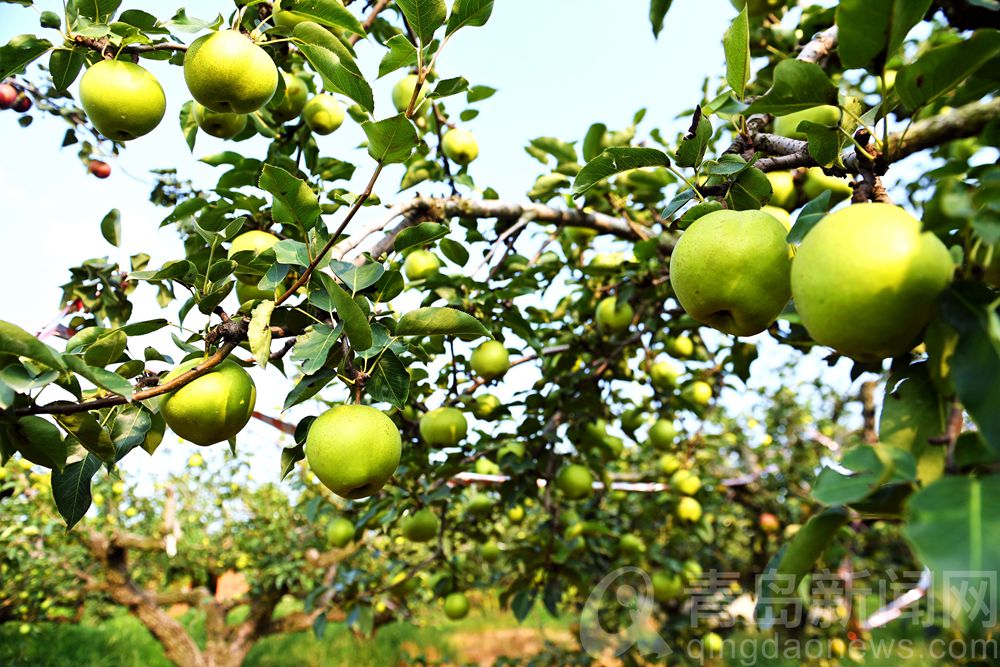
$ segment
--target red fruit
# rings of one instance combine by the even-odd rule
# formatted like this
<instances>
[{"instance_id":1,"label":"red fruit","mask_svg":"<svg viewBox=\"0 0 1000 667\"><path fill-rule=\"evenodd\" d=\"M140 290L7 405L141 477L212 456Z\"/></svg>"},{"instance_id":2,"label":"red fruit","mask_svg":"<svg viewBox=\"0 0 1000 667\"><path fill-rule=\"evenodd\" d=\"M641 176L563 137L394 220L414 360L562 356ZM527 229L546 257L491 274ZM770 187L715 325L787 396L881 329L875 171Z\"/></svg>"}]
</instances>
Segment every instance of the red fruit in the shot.
<instances>
[{"instance_id":1,"label":"red fruit","mask_svg":"<svg viewBox=\"0 0 1000 667\"><path fill-rule=\"evenodd\" d=\"M0 83L0 109L8 109L12 107L18 95L18 90L8 83Z\"/></svg>"},{"instance_id":2,"label":"red fruit","mask_svg":"<svg viewBox=\"0 0 1000 667\"><path fill-rule=\"evenodd\" d=\"M111 165L99 160L91 160L88 164L88 171L97 178L104 179L111 175Z\"/></svg>"},{"instance_id":3,"label":"red fruit","mask_svg":"<svg viewBox=\"0 0 1000 667\"><path fill-rule=\"evenodd\" d=\"M23 94L21 94L16 99L12 107L17 113L26 113L32 106L32 102L30 98Z\"/></svg>"},{"instance_id":4,"label":"red fruit","mask_svg":"<svg viewBox=\"0 0 1000 667\"><path fill-rule=\"evenodd\" d=\"M761 527L765 532L770 533L776 532L780 527L780 521L778 517L771 513L762 513L759 518L759 523Z\"/></svg>"}]
</instances>

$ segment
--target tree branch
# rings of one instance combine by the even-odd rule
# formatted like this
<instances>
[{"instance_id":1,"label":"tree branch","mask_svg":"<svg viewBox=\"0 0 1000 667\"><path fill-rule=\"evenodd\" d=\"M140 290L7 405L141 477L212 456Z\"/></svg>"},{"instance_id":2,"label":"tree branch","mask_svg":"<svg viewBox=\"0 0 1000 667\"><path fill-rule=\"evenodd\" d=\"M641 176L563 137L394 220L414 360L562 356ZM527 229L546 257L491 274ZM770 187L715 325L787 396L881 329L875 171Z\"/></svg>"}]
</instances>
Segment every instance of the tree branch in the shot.
<instances>
[{"instance_id":1,"label":"tree branch","mask_svg":"<svg viewBox=\"0 0 1000 667\"><path fill-rule=\"evenodd\" d=\"M187 52L188 46L184 44L173 42L160 42L151 44L131 44L120 48L116 53L123 53L136 54L159 51L172 51ZM75 44L89 48L103 54L110 45L106 38L98 39L87 37L80 35L75 35L71 38Z\"/></svg>"},{"instance_id":2,"label":"tree branch","mask_svg":"<svg viewBox=\"0 0 1000 667\"><path fill-rule=\"evenodd\" d=\"M362 25L366 32L370 31L380 13L387 8L391 0L378 0L374 5L365 19ZM352 34L348 39L349 44L354 45L361 39L361 35L356 34Z\"/></svg>"}]
</instances>

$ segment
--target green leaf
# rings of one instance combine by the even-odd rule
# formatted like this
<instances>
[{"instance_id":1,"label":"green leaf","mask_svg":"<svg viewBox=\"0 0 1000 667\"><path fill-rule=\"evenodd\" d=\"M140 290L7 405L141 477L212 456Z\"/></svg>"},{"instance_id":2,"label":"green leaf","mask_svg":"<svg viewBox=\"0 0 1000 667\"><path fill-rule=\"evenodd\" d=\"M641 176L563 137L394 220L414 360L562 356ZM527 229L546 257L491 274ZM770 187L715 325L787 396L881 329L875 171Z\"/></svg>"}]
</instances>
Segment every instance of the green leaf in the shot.
<instances>
[{"instance_id":1,"label":"green leaf","mask_svg":"<svg viewBox=\"0 0 1000 667\"><path fill-rule=\"evenodd\" d=\"M469 86L469 82L463 77L454 77L456 78L445 79L438 81L433 90L426 94L426 98L437 99L455 95L468 90Z\"/></svg>"},{"instance_id":2,"label":"green leaf","mask_svg":"<svg viewBox=\"0 0 1000 667\"><path fill-rule=\"evenodd\" d=\"M121 236L121 218L119 209L113 209L102 219L100 227L102 235L111 245L118 247Z\"/></svg>"},{"instance_id":3,"label":"green leaf","mask_svg":"<svg viewBox=\"0 0 1000 667\"><path fill-rule=\"evenodd\" d=\"M911 365L900 371L894 370L886 384L886 390L879 421L879 442L912 453L917 463L917 477L926 485L938 478L944 473L946 447L929 442L931 438L940 436L946 432L949 410L948 403L936 390L930 375L927 361Z\"/></svg>"},{"instance_id":4,"label":"green leaf","mask_svg":"<svg viewBox=\"0 0 1000 667\"><path fill-rule=\"evenodd\" d=\"M67 449L58 427L46 419L36 416L28 416L18 419L17 423L8 427L8 433L13 443L24 458L36 464L52 469L59 470L63 468L66 462L67 454Z\"/></svg>"},{"instance_id":5,"label":"green leaf","mask_svg":"<svg viewBox=\"0 0 1000 667\"><path fill-rule=\"evenodd\" d=\"M398 34L393 36L385 42L384 46L388 48L388 52L382 57L379 67L378 77L380 78L388 74L401 68L416 65L417 61L417 49L404 35Z\"/></svg>"},{"instance_id":6,"label":"green leaf","mask_svg":"<svg viewBox=\"0 0 1000 667\"><path fill-rule=\"evenodd\" d=\"M809 231L824 217L829 213L832 203L832 193L828 189L806 204L799 213L794 224L786 237L787 243L801 243Z\"/></svg>"},{"instance_id":7,"label":"green leaf","mask_svg":"<svg viewBox=\"0 0 1000 667\"><path fill-rule=\"evenodd\" d=\"M470 256L468 250L460 243L452 239L444 238L440 243L440 247L443 254L451 261L461 267L466 265Z\"/></svg>"},{"instance_id":8,"label":"green leaf","mask_svg":"<svg viewBox=\"0 0 1000 667\"><path fill-rule=\"evenodd\" d=\"M82 17L94 22L99 22L110 23L110 21L121 4L123 0L69 0L66 6L68 14L72 17Z\"/></svg>"},{"instance_id":9,"label":"green leaf","mask_svg":"<svg viewBox=\"0 0 1000 667\"><path fill-rule=\"evenodd\" d=\"M370 369L370 376L365 388L372 400L388 402L399 409L403 409L407 402L410 383L410 375L405 365L391 350L386 349L380 356L374 367Z\"/></svg>"},{"instance_id":10,"label":"green leaf","mask_svg":"<svg viewBox=\"0 0 1000 667\"><path fill-rule=\"evenodd\" d=\"M585 136L582 148L582 153L584 160L588 162L599 156L603 149L603 141L607 131L606 125L602 123L595 123L590 126Z\"/></svg>"},{"instance_id":11,"label":"green leaf","mask_svg":"<svg viewBox=\"0 0 1000 667\"><path fill-rule=\"evenodd\" d=\"M307 183L281 168L270 164L265 164L263 168L259 182L259 187L273 195L276 201L280 201L283 206L281 211L275 216L279 222L294 224L307 231L313 228L319 219L321 212L317 196Z\"/></svg>"},{"instance_id":12,"label":"green leaf","mask_svg":"<svg viewBox=\"0 0 1000 667\"><path fill-rule=\"evenodd\" d=\"M725 34L723 42L726 60L726 74L727 82L741 101L745 96L746 86L751 74L750 65L749 30L748 6L744 6Z\"/></svg>"},{"instance_id":13,"label":"green leaf","mask_svg":"<svg viewBox=\"0 0 1000 667\"><path fill-rule=\"evenodd\" d=\"M116 453L115 460L119 461L133 449L144 442L153 425L153 414L135 405L131 405L122 408L115 417L111 430L111 439L114 445Z\"/></svg>"},{"instance_id":14,"label":"green leaf","mask_svg":"<svg viewBox=\"0 0 1000 667\"><path fill-rule=\"evenodd\" d=\"M23 34L12 38L6 45L0 48L0 81L12 75L23 71L26 66L53 47L49 41L41 39L29 34Z\"/></svg>"},{"instance_id":15,"label":"green leaf","mask_svg":"<svg viewBox=\"0 0 1000 667\"><path fill-rule=\"evenodd\" d=\"M983 438L995 454L1000 454L1000 385L993 380L1000 371L1000 322L994 306L995 294L982 284L958 283L945 292L939 301L942 320L958 333L959 338L951 359L951 376L958 397L978 427Z\"/></svg>"},{"instance_id":16,"label":"green leaf","mask_svg":"<svg viewBox=\"0 0 1000 667\"><path fill-rule=\"evenodd\" d=\"M397 0L397 4L403 13L408 24L422 45L426 46L431 40L435 31L444 23L447 10L444 0Z\"/></svg>"},{"instance_id":17,"label":"green leaf","mask_svg":"<svg viewBox=\"0 0 1000 667\"><path fill-rule=\"evenodd\" d=\"M166 424L164 418L158 413L150 414L151 420L151 425L144 439L141 444L142 448L149 454L152 455L161 443L166 431Z\"/></svg>"},{"instance_id":18,"label":"green leaf","mask_svg":"<svg viewBox=\"0 0 1000 667\"><path fill-rule=\"evenodd\" d=\"M1000 30L983 29L956 43L928 50L913 63L901 68L896 77L894 89L907 109L914 110L934 100L948 92L994 57L1000 52Z\"/></svg>"},{"instance_id":19,"label":"green leaf","mask_svg":"<svg viewBox=\"0 0 1000 667\"><path fill-rule=\"evenodd\" d=\"M304 445L294 445L296 446L283 448L280 459L281 461L281 470L280 479L282 482L294 468L294 465L305 458Z\"/></svg>"},{"instance_id":20,"label":"green leaf","mask_svg":"<svg viewBox=\"0 0 1000 667\"><path fill-rule=\"evenodd\" d=\"M65 365L56 351L16 325L0 320L0 353L10 354L19 357L26 357L54 369L64 369Z\"/></svg>"},{"instance_id":21,"label":"green leaf","mask_svg":"<svg viewBox=\"0 0 1000 667\"><path fill-rule=\"evenodd\" d=\"M101 368L90 366L81 358L71 354L62 355L66 367L85 378L95 385L113 393L131 399L133 392L133 387L128 381L115 373Z\"/></svg>"},{"instance_id":22,"label":"green leaf","mask_svg":"<svg viewBox=\"0 0 1000 667\"><path fill-rule=\"evenodd\" d=\"M369 287L377 282L385 272L383 264L370 262L359 266L349 262L333 260L330 265L334 273L347 287L354 294Z\"/></svg>"},{"instance_id":23,"label":"green leaf","mask_svg":"<svg viewBox=\"0 0 1000 667\"><path fill-rule=\"evenodd\" d=\"M813 498L826 505L850 504L868 497L884 484L914 481L916 474L916 461L909 452L880 444L881 454L871 445L862 445L846 452L840 463L852 473L845 474L828 467L822 470L812 491Z\"/></svg>"},{"instance_id":24,"label":"green leaf","mask_svg":"<svg viewBox=\"0 0 1000 667\"><path fill-rule=\"evenodd\" d=\"M281 265L286 265L306 267L310 264L311 260L309 256L308 248L303 242L290 239L283 239L272 247L275 257L276 262Z\"/></svg>"},{"instance_id":25,"label":"green leaf","mask_svg":"<svg viewBox=\"0 0 1000 667\"><path fill-rule=\"evenodd\" d=\"M362 122L361 126L368 139L368 152L371 157L382 164L402 163L407 160L418 142L417 134L413 125L402 113L383 120Z\"/></svg>"},{"instance_id":26,"label":"green leaf","mask_svg":"<svg viewBox=\"0 0 1000 667\"><path fill-rule=\"evenodd\" d=\"M354 349L363 350L372 346L372 330L366 315L348 292L343 289L338 283L324 274L320 274L325 287L333 302L340 320L351 344Z\"/></svg>"},{"instance_id":27,"label":"green leaf","mask_svg":"<svg viewBox=\"0 0 1000 667\"><path fill-rule=\"evenodd\" d=\"M519 623L523 622L530 613L534 606L538 591L528 588L518 591L514 596L511 603L511 608L515 616Z\"/></svg>"},{"instance_id":28,"label":"green leaf","mask_svg":"<svg viewBox=\"0 0 1000 667\"><path fill-rule=\"evenodd\" d=\"M175 29L187 33L194 33L201 32L205 30L217 30L223 25L224 21L221 13L214 19L210 21L187 16L185 8L181 8L177 12L171 19L163 24L164 27L172 31Z\"/></svg>"},{"instance_id":29,"label":"green leaf","mask_svg":"<svg viewBox=\"0 0 1000 667\"><path fill-rule=\"evenodd\" d=\"M491 337L485 326L472 316L466 313L452 308L442 307L425 307L404 314L397 323L395 334L399 336L418 336L451 335L466 337Z\"/></svg>"},{"instance_id":30,"label":"green leaf","mask_svg":"<svg viewBox=\"0 0 1000 667\"><path fill-rule=\"evenodd\" d=\"M765 173L754 167L751 167L741 171L730 188L726 198L730 208L734 210L757 210L771 199L773 192L772 186Z\"/></svg>"},{"instance_id":31,"label":"green leaf","mask_svg":"<svg viewBox=\"0 0 1000 667\"><path fill-rule=\"evenodd\" d=\"M86 61L86 49L57 49L52 51L49 61L49 67L54 89L58 91L66 91L70 85L74 82Z\"/></svg>"},{"instance_id":32,"label":"green leaf","mask_svg":"<svg viewBox=\"0 0 1000 667\"><path fill-rule=\"evenodd\" d=\"M83 355L83 360L89 365L102 368L118 360L126 349L127 343L127 336L122 330L116 329L100 335L87 345Z\"/></svg>"},{"instance_id":33,"label":"green leaf","mask_svg":"<svg viewBox=\"0 0 1000 667\"><path fill-rule=\"evenodd\" d=\"M116 461L116 450L112 442L110 434L101 425L93 413L86 412L67 415L59 415L54 418L67 431L69 438L77 442L88 451L103 461L112 464Z\"/></svg>"},{"instance_id":34,"label":"green leaf","mask_svg":"<svg viewBox=\"0 0 1000 667\"><path fill-rule=\"evenodd\" d=\"M63 470L53 470L51 477L51 484L54 498L57 508L67 525L67 530L71 529L86 513L90 507L92 500L90 485L93 477L101 466L101 460L89 453L84 459L67 465Z\"/></svg>"},{"instance_id":35,"label":"green leaf","mask_svg":"<svg viewBox=\"0 0 1000 667\"><path fill-rule=\"evenodd\" d=\"M707 146L712 136L713 130L710 120L699 111L695 111L698 116L697 126L688 132L679 145L675 157L677 164L682 167L699 168L703 160Z\"/></svg>"},{"instance_id":36,"label":"green leaf","mask_svg":"<svg viewBox=\"0 0 1000 667\"><path fill-rule=\"evenodd\" d=\"M323 368L332 349L343 331L343 326L332 327L325 324L314 324L307 328L304 334L298 336L292 354L293 359L300 361L301 372L305 375L311 375Z\"/></svg>"},{"instance_id":37,"label":"green leaf","mask_svg":"<svg viewBox=\"0 0 1000 667\"><path fill-rule=\"evenodd\" d=\"M446 225L430 222L423 222L418 225L404 229L398 234L394 240L394 251L401 252L406 249L414 246L423 245L437 239L442 238L448 234L449 229Z\"/></svg>"},{"instance_id":38,"label":"green leaf","mask_svg":"<svg viewBox=\"0 0 1000 667\"><path fill-rule=\"evenodd\" d=\"M401 273L397 270L393 270L385 273L376 284L373 300L379 303L386 303L390 301L400 294L405 289L405 284Z\"/></svg>"},{"instance_id":39,"label":"green leaf","mask_svg":"<svg viewBox=\"0 0 1000 667\"><path fill-rule=\"evenodd\" d=\"M497 90L488 86L478 85L470 88L467 93L467 102L470 104L487 99L493 95Z\"/></svg>"},{"instance_id":40,"label":"green leaf","mask_svg":"<svg viewBox=\"0 0 1000 667\"><path fill-rule=\"evenodd\" d=\"M659 149L631 147L614 147L606 149L603 153L586 164L577 175L574 182L574 196L580 196L600 182L615 174L637 168L652 166L670 166L671 162L667 155Z\"/></svg>"},{"instance_id":41,"label":"green leaf","mask_svg":"<svg viewBox=\"0 0 1000 667\"><path fill-rule=\"evenodd\" d=\"M774 71L774 78L772 86L765 94L753 102L746 111L747 114L762 113L771 113L777 115L784 115L821 105L838 105L838 90L828 77L822 68L815 64L792 59L786 59L779 62Z\"/></svg>"},{"instance_id":42,"label":"green leaf","mask_svg":"<svg viewBox=\"0 0 1000 667\"><path fill-rule=\"evenodd\" d=\"M463 27L481 27L485 25L490 17L493 9L493 0L454 0L447 25L446 36L450 35Z\"/></svg>"},{"instance_id":43,"label":"green leaf","mask_svg":"<svg viewBox=\"0 0 1000 667\"><path fill-rule=\"evenodd\" d=\"M830 127L809 121L801 121L798 126L798 130L806 134L808 151L819 166L829 166L839 160L842 141L847 139L840 133L838 126Z\"/></svg>"},{"instance_id":44,"label":"green leaf","mask_svg":"<svg viewBox=\"0 0 1000 667\"><path fill-rule=\"evenodd\" d=\"M320 391L333 379L337 376L337 372L336 368L324 367L310 375L304 375L289 392L284 400L283 411L288 409L313 397Z\"/></svg>"},{"instance_id":45,"label":"green leaf","mask_svg":"<svg viewBox=\"0 0 1000 667\"><path fill-rule=\"evenodd\" d=\"M358 67L351 53L338 38L321 26L312 22L304 22L296 26L292 36L302 53L321 77L328 92L339 92L355 101L370 114L374 109L374 100L371 88Z\"/></svg>"},{"instance_id":46,"label":"green leaf","mask_svg":"<svg viewBox=\"0 0 1000 667\"><path fill-rule=\"evenodd\" d=\"M318 24L332 28L340 28L365 38L366 34L363 26L350 10L346 8L340 0L296 0L292 2L285 1L281 6L297 15L307 17Z\"/></svg>"},{"instance_id":47,"label":"green leaf","mask_svg":"<svg viewBox=\"0 0 1000 667\"><path fill-rule=\"evenodd\" d=\"M651 0L650 3L649 17L654 37L658 38L659 35L662 30L665 17L672 4L673 0Z\"/></svg>"},{"instance_id":48,"label":"green leaf","mask_svg":"<svg viewBox=\"0 0 1000 667\"><path fill-rule=\"evenodd\" d=\"M841 0L837 6L836 19L838 30L838 53L845 68L863 68L873 64L878 66L894 55L900 47L909 31L920 22L931 6L932 0Z\"/></svg>"},{"instance_id":49,"label":"green leaf","mask_svg":"<svg viewBox=\"0 0 1000 667\"><path fill-rule=\"evenodd\" d=\"M248 340L251 351L257 363L261 368L265 368L270 358L272 335L270 328L270 320L275 307L275 301L267 300L261 302L253 308L251 320L248 329Z\"/></svg>"},{"instance_id":50,"label":"green leaf","mask_svg":"<svg viewBox=\"0 0 1000 667\"><path fill-rule=\"evenodd\" d=\"M193 111L194 102L190 100L183 103L179 115L179 124L186 143L190 151L193 151L196 143L199 127L197 120ZM190 199L183 203L194 202L189 205L202 207L204 204L203 200L197 199Z\"/></svg>"}]
</instances>

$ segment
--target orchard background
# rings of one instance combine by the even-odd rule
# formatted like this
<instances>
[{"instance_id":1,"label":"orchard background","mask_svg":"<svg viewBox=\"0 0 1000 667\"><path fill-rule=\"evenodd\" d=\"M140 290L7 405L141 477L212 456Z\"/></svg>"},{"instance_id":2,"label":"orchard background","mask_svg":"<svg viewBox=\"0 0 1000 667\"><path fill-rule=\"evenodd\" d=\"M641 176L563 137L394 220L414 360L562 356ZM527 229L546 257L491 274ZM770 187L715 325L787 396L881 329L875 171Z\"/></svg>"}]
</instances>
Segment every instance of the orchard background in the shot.
<instances>
[{"instance_id":1,"label":"orchard background","mask_svg":"<svg viewBox=\"0 0 1000 667\"><path fill-rule=\"evenodd\" d=\"M990 0L876 0L635 3L406 0L203 3L182 10L152 2L9 0L0 5L0 80L6 289L0 326L0 656L9 664L168 662L185 665L491 662L542 664L765 663L764 648L778 647L789 663L878 662L872 647L884 640L889 664L996 663L996 605L1000 339L997 298L1000 6ZM259 60L223 73L228 55L184 56L196 37L226 35ZM265 92L209 135L206 107L246 91ZM304 104L325 91L338 99L343 121L322 121ZM518 622L546 629L526 649ZM885 608L893 599L910 600L900 620ZM247 251L246 232L276 235ZM132 642L101 644L127 626Z\"/></svg>"}]
</instances>

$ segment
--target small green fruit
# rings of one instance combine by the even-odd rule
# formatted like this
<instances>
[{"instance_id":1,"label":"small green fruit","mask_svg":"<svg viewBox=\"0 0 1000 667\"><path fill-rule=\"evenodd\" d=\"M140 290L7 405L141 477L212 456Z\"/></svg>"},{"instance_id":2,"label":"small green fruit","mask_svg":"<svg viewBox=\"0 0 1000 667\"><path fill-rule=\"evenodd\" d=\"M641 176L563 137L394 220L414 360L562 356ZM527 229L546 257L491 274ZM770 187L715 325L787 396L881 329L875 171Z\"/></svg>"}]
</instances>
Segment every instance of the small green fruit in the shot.
<instances>
[{"instance_id":1,"label":"small green fruit","mask_svg":"<svg viewBox=\"0 0 1000 667\"><path fill-rule=\"evenodd\" d=\"M88 68L80 82L80 97L81 105L96 129L104 136L115 141L128 141L144 135L153 130L162 120L166 107L166 98L162 87L154 75L140 66L129 62L113 60L104 60Z\"/></svg>"},{"instance_id":2,"label":"small green fruit","mask_svg":"<svg viewBox=\"0 0 1000 667\"><path fill-rule=\"evenodd\" d=\"M492 394L484 394L476 397L473 402L472 407L473 415L480 419L487 420L495 419L501 412L503 407L499 398Z\"/></svg>"},{"instance_id":3,"label":"small green fruit","mask_svg":"<svg viewBox=\"0 0 1000 667\"><path fill-rule=\"evenodd\" d=\"M247 124L247 116L243 114L226 113L212 111L195 101L192 105L192 112L199 128L206 133L217 138L228 139L237 135L245 129Z\"/></svg>"},{"instance_id":4,"label":"small green fruit","mask_svg":"<svg viewBox=\"0 0 1000 667\"><path fill-rule=\"evenodd\" d=\"M416 512L402 520L402 531L404 536L409 540L413 542L426 542L435 538L438 533L440 522L436 514L427 508Z\"/></svg>"},{"instance_id":5,"label":"small green fruit","mask_svg":"<svg viewBox=\"0 0 1000 667\"><path fill-rule=\"evenodd\" d=\"M213 111L232 113L250 113L259 109L271 100L277 88L278 71L274 63L265 51L239 32L231 30L221 30L197 39L189 46L184 59L184 77L190 92L196 101Z\"/></svg>"},{"instance_id":6,"label":"small green fruit","mask_svg":"<svg viewBox=\"0 0 1000 667\"><path fill-rule=\"evenodd\" d=\"M777 172L768 172L767 177L771 184L772 188L772 194L769 204L790 211L795 210L798 198L796 193L794 174L790 171L779 171Z\"/></svg>"},{"instance_id":7,"label":"small green fruit","mask_svg":"<svg viewBox=\"0 0 1000 667\"><path fill-rule=\"evenodd\" d=\"M676 513L681 520L694 523L699 521L702 516L702 508L700 503L695 499L688 496L684 496L678 502Z\"/></svg>"},{"instance_id":8,"label":"small green fruit","mask_svg":"<svg viewBox=\"0 0 1000 667\"><path fill-rule=\"evenodd\" d=\"M822 105L774 118L774 133L786 137L799 140L807 140L807 135L797 129L801 122L807 121L828 127L835 127L840 123L841 113L839 107L828 105Z\"/></svg>"},{"instance_id":9,"label":"small green fruit","mask_svg":"<svg viewBox=\"0 0 1000 667\"><path fill-rule=\"evenodd\" d=\"M474 350L471 356L470 365L474 373L488 381L502 377L510 369L510 361L509 354L502 342L491 340L483 343Z\"/></svg>"},{"instance_id":10,"label":"small green fruit","mask_svg":"<svg viewBox=\"0 0 1000 667\"><path fill-rule=\"evenodd\" d=\"M681 467L681 461L676 455L667 453L661 456L658 463L661 471L666 475L670 475L676 472Z\"/></svg>"},{"instance_id":11,"label":"small green fruit","mask_svg":"<svg viewBox=\"0 0 1000 667\"><path fill-rule=\"evenodd\" d=\"M353 523L344 517L337 517L330 522L327 531L327 539L330 544L337 548L342 548L353 541L355 533L355 527Z\"/></svg>"},{"instance_id":12,"label":"small green fruit","mask_svg":"<svg viewBox=\"0 0 1000 667\"><path fill-rule=\"evenodd\" d=\"M689 496L693 496L701 488L702 484L699 478L688 470L684 469L680 469L675 472L671 478L670 483L671 488L676 490L682 494Z\"/></svg>"},{"instance_id":13,"label":"small green fruit","mask_svg":"<svg viewBox=\"0 0 1000 667\"><path fill-rule=\"evenodd\" d=\"M667 353L677 359L684 359L691 356L694 351L694 343L689 336L683 335L668 339L665 346Z\"/></svg>"},{"instance_id":14,"label":"small green fruit","mask_svg":"<svg viewBox=\"0 0 1000 667\"><path fill-rule=\"evenodd\" d=\"M629 555L637 555L643 553L646 549L645 543L638 536L631 534L625 534L620 537L618 547L620 552Z\"/></svg>"},{"instance_id":15,"label":"small green fruit","mask_svg":"<svg viewBox=\"0 0 1000 667\"><path fill-rule=\"evenodd\" d=\"M444 605L444 610L447 617L452 620L459 620L464 618L468 615L470 608L470 604L466 596L461 593L452 593L446 597Z\"/></svg>"},{"instance_id":16,"label":"small green fruit","mask_svg":"<svg viewBox=\"0 0 1000 667\"><path fill-rule=\"evenodd\" d=\"M432 253L426 250L415 250L408 254L404 262L404 272L408 280L413 281L425 279L437 274L441 266L440 260Z\"/></svg>"},{"instance_id":17,"label":"small green fruit","mask_svg":"<svg viewBox=\"0 0 1000 667\"><path fill-rule=\"evenodd\" d=\"M703 406L708 405L712 398L713 392L711 385L706 382L698 380L684 387L681 393L682 398L691 404Z\"/></svg>"},{"instance_id":18,"label":"small green fruit","mask_svg":"<svg viewBox=\"0 0 1000 667\"><path fill-rule=\"evenodd\" d=\"M395 84L392 90L392 102L398 112L403 113L407 110L419 77L415 74L411 74L406 76ZM419 110L424 101L427 86L425 83L418 94L417 99L414 105L415 109Z\"/></svg>"},{"instance_id":19,"label":"small green fruit","mask_svg":"<svg viewBox=\"0 0 1000 667\"><path fill-rule=\"evenodd\" d=\"M671 391L676 387L677 381L681 373L680 369L670 362L665 360L654 363L650 369L650 379L651 383L656 390L663 392L667 392Z\"/></svg>"},{"instance_id":20,"label":"small green fruit","mask_svg":"<svg viewBox=\"0 0 1000 667\"><path fill-rule=\"evenodd\" d=\"M831 195L831 206L852 197L853 191L850 179L826 175L820 167L811 167L806 172L802 187L805 195L809 201L820 196L823 192L830 191Z\"/></svg>"},{"instance_id":21,"label":"small green fruit","mask_svg":"<svg viewBox=\"0 0 1000 667\"><path fill-rule=\"evenodd\" d=\"M345 499L357 499L370 496L380 490L391 477L398 466L402 450L401 434L388 416L373 407L361 405L338 405L321 414L312 424L307 435L305 447L306 458L312 471L327 488Z\"/></svg>"},{"instance_id":22,"label":"small green fruit","mask_svg":"<svg viewBox=\"0 0 1000 667\"><path fill-rule=\"evenodd\" d=\"M282 71L281 74L284 81L284 90L282 96L278 99L272 99L268 105L273 118L279 123L283 124L299 116L305 108L308 97L308 89L302 79L295 75Z\"/></svg>"},{"instance_id":23,"label":"small green fruit","mask_svg":"<svg viewBox=\"0 0 1000 667\"><path fill-rule=\"evenodd\" d=\"M654 573L652 577L653 597L660 602L670 602L679 598L684 594L684 583L680 576L676 574L659 571Z\"/></svg>"},{"instance_id":24,"label":"small green fruit","mask_svg":"<svg viewBox=\"0 0 1000 667\"><path fill-rule=\"evenodd\" d=\"M203 375L169 394L160 406L160 413L169 428L182 438L199 445L205 446L228 440L236 436L248 423L255 405L256 391L253 380L241 366L228 359ZM192 359L178 366L163 378L162 385L203 363L204 359Z\"/></svg>"},{"instance_id":25,"label":"small green fruit","mask_svg":"<svg viewBox=\"0 0 1000 667\"><path fill-rule=\"evenodd\" d=\"M634 312L630 304L624 301L620 302L613 295L599 301L595 314L595 318L599 329L606 333L617 333L628 329L632 322L634 316Z\"/></svg>"},{"instance_id":26,"label":"small green fruit","mask_svg":"<svg viewBox=\"0 0 1000 667\"><path fill-rule=\"evenodd\" d=\"M654 449L665 450L672 447L677 436L677 430L672 419L658 419L650 428L648 436L651 444Z\"/></svg>"},{"instance_id":27,"label":"small green fruit","mask_svg":"<svg viewBox=\"0 0 1000 667\"><path fill-rule=\"evenodd\" d=\"M419 426L420 435L426 443L433 446L450 447L457 445L466 436L468 426L464 415L460 409L452 407L442 407L427 412L421 419Z\"/></svg>"},{"instance_id":28,"label":"small green fruit","mask_svg":"<svg viewBox=\"0 0 1000 667\"><path fill-rule=\"evenodd\" d=\"M451 129L444 135L442 143L442 151L447 158L463 166L467 165L477 158L479 153L478 144L473 134L467 130L459 129Z\"/></svg>"},{"instance_id":29,"label":"small green fruit","mask_svg":"<svg viewBox=\"0 0 1000 667\"><path fill-rule=\"evenodd\" d=\"M519 524L524 520L525 512L522 506L514 506L507 511L507 517L509 521L513 524Z\"/></svg>"},{"instance_id":30,"label":"small green fruit","mask_svg":"<svg viewBox=\"0 0 1000 667\"><path fill-rule=\"evenodd\" d=\"M344 121L345 115L343 108L336 98L329 94L325 93L312 97L306 104L302 112L303 118L310 129L315 133L321 135L329 135L340 127Z\"/></svg>"},{"instance_id":31,"label":"small green fruit","mask_svg":"<svg viewBox=\"0 0 1000 667\"><path fill-rule=\"evenodd\" d=\"M251 230L240 235L233 239L227 257L231 260L237 253L246 252L253 252L253 260L264 251L274 246L279 240L277 236L260 230ZM261 277L259 274L245 268L237 268L235 274L238 280L256 286Z\"/></svg>"},{"instance_id":32,"label":"small green fruit","mask_svg":"<svg viewBox=\"0 0 1000 667\"><path fill-rule=\"evenodd\" d=\"M560 490L567 498L576 500L588 497L592 494L593 488L593 477L589 469L582 465L576 464L564 466L559 472L556 479L556 488Z\"/></svg>"},{"instance_id":33,"label":"small green fruit","mask_svg":"<svg viewBox=\"0 0 1000 667\"><path fill-rule=\"evenodd\" d=\"M502 554L502 551L499 545L492 541L483 544L480 548L480 557L486 562L493 562L498 560Z\"/></svg>"}]
</instances>

